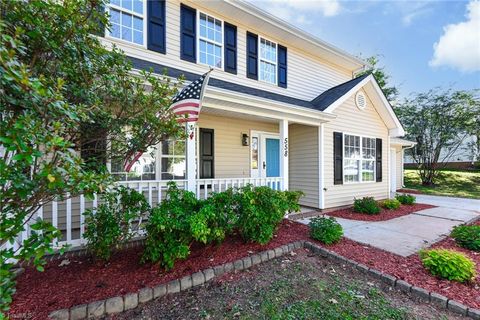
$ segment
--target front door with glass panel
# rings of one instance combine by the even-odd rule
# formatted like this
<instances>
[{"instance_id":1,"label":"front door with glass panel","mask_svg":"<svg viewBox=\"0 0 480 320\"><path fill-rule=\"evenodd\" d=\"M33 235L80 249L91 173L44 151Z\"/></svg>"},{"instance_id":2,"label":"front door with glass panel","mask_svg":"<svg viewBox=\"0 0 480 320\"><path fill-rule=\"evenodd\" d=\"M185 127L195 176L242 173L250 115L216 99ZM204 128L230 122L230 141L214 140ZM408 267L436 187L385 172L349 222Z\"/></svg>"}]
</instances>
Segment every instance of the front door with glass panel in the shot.
<instances>
[{"instance_id":1,"label":"front door with glass panel","mask_svg":"<svg viewBox=\"0 0 480 320\"><path fill-rule=\"evenodd\" d=\"M258 133L252 132L251 137L251 178L278 177L280 176L280 140L278 135L266 133Z\"/></svg>"}]
</instances>

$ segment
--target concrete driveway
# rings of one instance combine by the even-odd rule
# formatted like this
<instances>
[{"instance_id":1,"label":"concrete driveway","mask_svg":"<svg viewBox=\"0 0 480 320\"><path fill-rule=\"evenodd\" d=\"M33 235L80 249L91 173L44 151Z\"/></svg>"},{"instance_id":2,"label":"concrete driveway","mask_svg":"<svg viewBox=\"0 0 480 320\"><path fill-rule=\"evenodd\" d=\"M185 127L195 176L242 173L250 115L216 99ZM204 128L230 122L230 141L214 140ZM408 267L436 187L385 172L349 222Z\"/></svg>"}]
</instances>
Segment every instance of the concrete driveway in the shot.
<instances>
[{"instance_id":1,"label":"concrete driveway","mask_svg":"<svg viewBox=\"0 0 480 320\"><path fill-rule=\"evenodd\" d=\"M480 218L480 200L476 200L433 196L419 195L416 202L435 205L439 207L422 210L402 217L386 221L376 222L367 222L336 218L343 228L345 237L363 243L403 256L408 256L417 252L424 247L428 247L448 235L454 226L473 221ZM308 224L310 219L298 220L303 223Z\"/></svg>"}]
</instances>

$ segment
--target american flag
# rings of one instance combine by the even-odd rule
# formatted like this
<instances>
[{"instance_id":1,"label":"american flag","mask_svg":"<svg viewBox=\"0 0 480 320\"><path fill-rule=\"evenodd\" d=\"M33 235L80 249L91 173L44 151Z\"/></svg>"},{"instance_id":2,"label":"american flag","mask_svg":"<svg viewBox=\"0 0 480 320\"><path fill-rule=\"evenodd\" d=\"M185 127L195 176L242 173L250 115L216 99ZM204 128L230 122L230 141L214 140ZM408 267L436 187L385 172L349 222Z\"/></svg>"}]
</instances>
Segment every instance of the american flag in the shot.
<instances>
[{"instance_id":1,"label":"american flag","mask_svg":"<svg viewBox=\"0 0 480 320\"><path fill-rule=\"evenodd\" d=\"M209 75L212 69L206 73L196 80L187 86L173 98L170 108L177 116L181 116L178 121L181 122L194 122L198 121L204 91L207 85L208 85Z\"/></svg>"},{"instance_id":2,"label":"american flag","mask_svg":"<svg viewBox=\"0 0 480 320\"><path fill-rule=\"evenodd\" d=\"M184 88L172 99L172 103L169 109L179 117L177 121L181 123L188 122L194 122L198 121L203 95L208 82L210 73L213 69L210 70ZM128 155L124 163L124 170L129 173L133 165L139 160L143 153L141 150Z\"/></svg>"}]
</instances>

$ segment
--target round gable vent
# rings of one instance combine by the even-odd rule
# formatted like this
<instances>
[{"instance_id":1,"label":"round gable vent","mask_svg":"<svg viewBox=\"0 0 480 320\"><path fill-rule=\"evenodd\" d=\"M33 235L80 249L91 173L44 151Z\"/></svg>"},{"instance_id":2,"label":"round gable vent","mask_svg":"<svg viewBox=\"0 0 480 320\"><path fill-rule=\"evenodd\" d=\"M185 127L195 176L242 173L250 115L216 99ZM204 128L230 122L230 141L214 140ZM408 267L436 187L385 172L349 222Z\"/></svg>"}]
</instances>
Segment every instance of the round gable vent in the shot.
<instances>
[{"instance_id":1,"label":"round gable vent","mask_svg":"<svg viewBox=\"0 0 480 320\"><path fill-rule=\"evenodd\" d=\"M367 105L367 100L365 95L362 91L358 91L355 97L356 106L361 110L365 109Z\"/></svg>"}]
</instances>

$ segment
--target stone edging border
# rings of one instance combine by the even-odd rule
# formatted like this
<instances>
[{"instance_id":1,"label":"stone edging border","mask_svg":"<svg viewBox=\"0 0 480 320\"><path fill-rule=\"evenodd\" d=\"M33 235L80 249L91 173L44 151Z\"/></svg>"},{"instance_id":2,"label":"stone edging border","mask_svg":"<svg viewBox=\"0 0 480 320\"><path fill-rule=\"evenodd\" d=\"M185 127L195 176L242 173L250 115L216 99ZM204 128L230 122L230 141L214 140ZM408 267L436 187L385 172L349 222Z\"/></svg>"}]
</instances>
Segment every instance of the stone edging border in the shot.
<instances>
[{"instance_id":1,"label":"stone edging border","mask_svg":"<svg viewBox=\"0 0 480 320\"><path fill-rule=\"evenodd\" d=\"M429 302L443 309L447 309L454 313L469 317L473 319L480 320L480 310L478 309L468 307L454 300L449 299L446 297L437 293L428 291L420 287L414 286L403 280L369 267L365 265L344 257L308 241L305 240L304 247L323 257L345 264L349 265L364 273L369 275L405 293L407 293L426 302Z\"/></svg>"},{"instance_id":2,"label":"stone edging border","mask_svg":"<svg viewBox=\"0 0 480 320\"><path fill-rule=\"evenodd\" d=\"M228 272L235 271L240 271L281 256L301 248L306 248L323 257L340 263L349 265L364 273L369 275L401 291L412 295L426 302L430 302L441 308L449 310L454 313L469 317L473 319L480 320L480 310L468 307L456 301L434 292L430 292L422 288L414 286L402 280L339 255L308 241L297 241L273 249L260 252L234 261L208 268L172 281L152 287L142 288L137 292L80 305L74 306L68 309L55 310L49 314L49 319L58 320L77 320L95 318L123 312L135 308L139 305L172 293L177 293L205 283Z\"/></svg>"},{"instance_id":3,"label":"stone edging border","mask_svg":"<svg viewBox=\"0 0 480 320\"><path fill-rule=\"evenodd\" d=\"M49 314L49 319L62 320L78 320L90 318L94 318L121 312L136 308L140 303L144 303L161 297L167 294L176 293L205 283L228 272L235 271L240 271L275 258L304 247L304 241L297 241L273 249L260 252L234 261L208 268L172 281L152 287L143 288L136 292L110 298L85 304L74 306L68 309L63 309L55 311Z\"/></svg>"}]
</instances>

